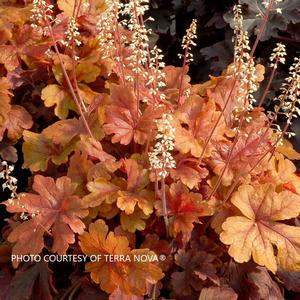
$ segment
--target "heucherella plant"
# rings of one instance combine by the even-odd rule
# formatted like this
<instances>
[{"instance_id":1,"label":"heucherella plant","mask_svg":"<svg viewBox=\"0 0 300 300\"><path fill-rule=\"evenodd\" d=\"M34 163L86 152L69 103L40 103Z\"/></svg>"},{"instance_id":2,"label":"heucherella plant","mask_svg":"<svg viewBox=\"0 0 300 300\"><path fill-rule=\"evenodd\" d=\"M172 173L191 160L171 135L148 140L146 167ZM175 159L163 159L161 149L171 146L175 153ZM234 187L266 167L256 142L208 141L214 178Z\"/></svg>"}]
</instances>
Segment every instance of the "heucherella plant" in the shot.
<instances>
[{"instance_id":1,"label":"heucherella plant","mask_svg":"<svg viewBox=\"0 0 300 300\"><path fill-rule=\"evenodd\" d=\"M180 67L165 64L163 51L150 43L151 30L148 23L156 21L148 13L150 1L142 0L57 1L35 0L3 4L0 10L1 37L0 42L0 134L1 178L4 191L2 205L6 210L0 250L0 299L112 299L284 299L286 290L299 291L300 253L300 181L293 161L300 158L288 140L295 135L290 125L300 114L300 58L295 58L287 76L272 102L273 109L267 109L265 101L275 77L286 62L288 50L282 42L275 45L267 67L258 64L255 55L257 46L266 29L270 15L281 1L270 0L262 2L261 26L253 44L244 26L243 7L238 4L233 7L234 22L231 64L217 77L211 76L208 82L194 84L189 75L189 67L193 60L193 49L197 41L197 19L193 20L183 39ZM23 175L19 175L19 164L30 173L25 189ZM66 272L61 276L59 262L64 264ZM265 76L265 67L270 69L270 76Z\"/></svg>"}]
</instances>

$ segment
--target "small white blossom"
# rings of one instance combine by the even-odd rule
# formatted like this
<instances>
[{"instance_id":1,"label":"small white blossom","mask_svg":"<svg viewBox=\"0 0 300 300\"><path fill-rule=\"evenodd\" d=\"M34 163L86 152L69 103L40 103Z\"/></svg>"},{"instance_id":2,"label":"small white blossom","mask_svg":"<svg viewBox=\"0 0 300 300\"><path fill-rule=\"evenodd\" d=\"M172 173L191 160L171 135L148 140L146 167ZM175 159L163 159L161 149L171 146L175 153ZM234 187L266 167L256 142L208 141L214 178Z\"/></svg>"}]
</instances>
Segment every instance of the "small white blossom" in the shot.
<instances>
[{"instance_id":1,"label":"small white blossom","mask_svg":"<svg viewBox=\"0 0 300 300\"><path fill-rule=\"evenodd\" d=\"M284 64L285 62L285 58L287 54L285 45L281 43L277 43L275 48L274 48L272 53L270 57L271 64L270 65L270 66L275 68L276 69L278 65L278 63L280 63Z\"/></svg>"},{"instance_id":2,"label":"small white blossom","mask_svg":"<svg viewBox=\"0 0 300 300\"><path fill-rule=\"evenodd\" d=\"M175 146L174 142L175 138L175 129L171 124L173 117L169 114L163 114L162 118L157 121L157 125L158 131L156 137L157 141L152 152L149 153L149 158L151 169L158 171L158 176L163 178L167 177L168 173L168 169L176 168L176 163L171 153Z\"/></svg>"},{"instance_id":3,"label":"small white blossom","mask_svg":"<svg viewBox=\"0 0 300 300\"><path fill-rule=\"evenodd\" d=\"M17 189L17 185L18 179L11 175L12 171L13 173L14 167L13 165L9 165L6 161L2 161L3 170L0 172L0 178L4 180L4 184L3 182L2 187L3 190L8 189L11 191L11 199L9 199L9 203L13 203L14 199L18 199Z\"/></svg>"},{"instance_id":4,"label":"small white blossom","mask_svg":"<svg viewBox=\"0 0 300 300\"><path fill-rule=\"evenodd\" d=\"M67 31L65 33L65 40L62 41L62 45L63 44L66 46L70 46L73 41L77 47L81 45L81 41L78 38L80 35L76 21L73 17L71 17L69 22Z\"/></svg>"},{"instance_id":5,"label":"small white blossom","mask_svg":"<svg viewBox=\"0 0 300 300\"><path fill-rule=\"evenodd\" d=\"M193 61L193 55L191 52L192 46L196 46L196 42L195 41L197 38L196 32L197 30L197 20L195 19L193 19L191 24L189 28L187 29L186 34L183 38L182 43L182 47L185 51L185 54L186 55L178 54L179 59L180 58L182 58L185 56L186 60L186 63L189 63Z\"/></svg>"}]
</instances>

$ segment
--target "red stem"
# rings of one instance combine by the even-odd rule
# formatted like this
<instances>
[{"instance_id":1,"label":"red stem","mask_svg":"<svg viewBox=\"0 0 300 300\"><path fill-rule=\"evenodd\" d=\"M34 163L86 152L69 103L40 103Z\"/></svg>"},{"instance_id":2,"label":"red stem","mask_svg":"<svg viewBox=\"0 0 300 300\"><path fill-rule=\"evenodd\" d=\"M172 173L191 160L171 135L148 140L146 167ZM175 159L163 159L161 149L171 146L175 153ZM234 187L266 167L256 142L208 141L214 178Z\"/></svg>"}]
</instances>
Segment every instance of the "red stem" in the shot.
<instances>
[{"instance_id":1,"label":"red stem","mask_svg":"<svg viewBox=\"0 0 300 300\"><path fill-rule=\"evenodd\" d=\"M85 127L89 135L94 139L95 139L93 135L83 112L80 104L77 98L73 87L70 80L63 63L60 53L58 49L56 40L55 40L51 25L50 26L49 22L47 18L45 18L46 24L49 30L50 35L53 42L53 45L56 53L59 59L60 64L65 78L70 91L73 99L79 111L83 121Z\"/></svg>"},{"instance_id":2,"label":"red stem","mask_svg":"<svg viewBox=\"0 0 300 300\"><path fill-rule=\"evenodd\" d=\"M162 177L161 182L162 201L162 206L164 221L166 229L166 233L168 239L169 236L169 225L168 214L167 207L166 196L165 183L165 179L166 178Z\"/></svg>"},{"instance_id":3,"label":"red stem","mask_svg":"<svg viewBox=\"0 0 300 300\"><path fill-rule=\"evenodd\" d=\"M274 68L273 66L272 72L267 85L263 94L259 102L258 107L261 107L264 102L265 99L270 89L271 84L273 80L276 70L275 66ZM278 59L277 57L277 62L276 60L275 65L277 65Z\"/></svg>"}]
</instances>

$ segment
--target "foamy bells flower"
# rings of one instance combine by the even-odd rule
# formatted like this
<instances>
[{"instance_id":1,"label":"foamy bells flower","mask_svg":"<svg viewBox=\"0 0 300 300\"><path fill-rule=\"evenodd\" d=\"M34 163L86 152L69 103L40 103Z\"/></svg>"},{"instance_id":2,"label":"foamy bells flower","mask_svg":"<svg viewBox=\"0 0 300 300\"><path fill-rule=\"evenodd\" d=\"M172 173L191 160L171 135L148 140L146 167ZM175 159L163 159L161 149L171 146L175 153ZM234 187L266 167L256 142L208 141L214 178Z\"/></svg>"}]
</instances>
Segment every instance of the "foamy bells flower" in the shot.
<instances>
[{"instance_id":1,"label":"foamy bells flower","mask_svg":"<svg viewBox=\"0 0 300 300\"><path fill-rule=\"evenodd\" d=\"M169 114L163 114L162 118L156 121L158 130L156 137L156 143L152 152L149 153L149 159L152 170L158 171L158 176L163 178L167 177L169 173L168 170L176 167L176 163L171 153L172 150L174 149L175 131L171 123L174 118Z\"/></svg>"},{"instance_id":2,"label":"foamy bells flower","mask_svg":"<svg viewBox=\"0 0 300 300\"><path fill-rule=\"evenodd\" d=\"M118 0L106 0L107 8L98 18L96 29L97 29L99 45L104 58L109 57L114 58L114 60L120 62L121 58L116 55L116 42L122 43L126 37L124 36L118 37L123 40L117 41L115 39L114 32L117 30L116 26L120 27L118 20L119 20L119 10L122 8Z\"/></svg>"},{"instance_id":3,"label":"foamy bells flower","mask_svg":"<svg viewBox=\"0 0 300 300\"><path fill-rule=\"evenodd\" d=\"M154 105L157 105L158 100L165 100L165 95L159 90L162 88L166 86L165 79L166 75L163 71L165 64L163 61L164 55L163 57L162 50L160 49L156 46L155 45L151 51L150 50L149 72L145 71L143 75L146 82L146 86L149 87L149 91L152 96L153 96L154 102L155 100ZM149 102L147 98L142 101L147 102Z\"/></svg>"},{"instance_id":4,"label":"foamy bells flower","mask_svg":"<svg viewBox=\"0 0 300 300\"><path fill-rule=\"evenodd\" d=\"M186 30L186 34L183 38L182 43L182 48L185 50L187 50L186 58L186 62L189 63L193 61L193 55L191 52L192 46L196 46L196 42L195 41L197 37L196 33L197 29L197 20L195 19L193 19L191 24L187 31ZM179 58L183 58L184 56L185 55L179 54L178 53Z\"/></svg>"},{"instance_id":5,"label":"foamy bells flower","mask_svg":"<svg viewBox=\"0 0 300 300\"><path fill-rule=\"evenodd\" d=\"M44 0L33 0L33 7L31 10L31 14L30 18L33 23L30 25L33 27L38 27L44 23L46 17L50 22L53 18L52 16L53 12L53 7L55 6L46 3Z\"/></svg>"},{"instance_id":6,"label":"foamy bells flower","mask_svg":"<svg viewBox=\"0 0 300 300\"><path fill-rule=\"evenodd\" d=\"M82 45L81 44L81 42L78 38L80 35L76 21L73 17L71 17L69 22L67 31L65 33L65 40L62 41L62 45L63 44L66 46L70 46L72 43L73 42L78 46Z\"/></svg>"},{"instance_id":7,"label":"foamy bells flower","mask_svg":"<svg viewBox=\"0 0 300 300\"><path fill-rule=\"evenodd\" d=\"M129 30L130 34L125 42L128 46L127 47L130 51L130 55L126 59L128 62L127 66L131 70L125 74L125 80L129 82L134 82L135 76L132 75L132 73L137 76L145 77L145 66L148 62L149 36L152 32L150 28L146 28L143 21L143 16L149 8L149 1L141 0L130 0L126 3L120 4L120 15L122 15L122 21L119 22L123 27Z\"/></svg>"},{"instance_id":8,"label":"foamy bells flower","mask_svg":"<svg viewBox=\"0 0 300 300\"><path fill-rule=\"evenodd\" d=\"M122 14L124 15L128 15L132 14L132 11L138 17L145 14L145 12L149 10L149 0L129 0L128 3L122 4Z\"/></svg>"},{"instance_id":9,"label":"foamy bells flower","mask_svg":"<svg viewBox=\"0 0 300 300\"><path fill-rule=\"evenodd\" d=\"M237 105L232 109L236 112L243 112L244 110L251 111L253 108L255 100L253 94L258 89L257 80L256 70L254 61L250 54L251 49L249 45L249 39L248 32L243 30L243 19L241 7L240 5L235 5L233 11L234 9L234 20L235 24L234 29L234 67L235 75L239 84L239 88L237 98ZM238 113L236 115L237 120L240 118ZM246 118L247 123L252 119Z\"/></svg>"},{"instance_id":10,"label":"foamy bells flower","mask_svg":"<svg viewBox=\"0 0 300 300\"><path fill-rule=\"evenodd\" d=\"M270 66L276 69L277 68L279 63L285 64L286 59L285 58L287 54L285 45L281 43L277 43L275 48L274 48L272 53L270 57L271 64L270 65Z\"/></svg>"},{"instance_id":11,"label":"foamy bells flower","mask_svg":"<svg viewBox=\"0 0 300 300\"><path fill-rule=\"evenodd\" d=\"M288 124L292 124L292 119L300 116L300 109L296 106L300 104L300 58L295 58L293 63L289 70L289 75L286 79L281 89L282 93L278 98L280 108L276 107L277 110L281 109L288 119L287 122Z\"/></svg>"},{"instance_id":12,"label":"foamy bells flower","mask_svg":"<svg viewBox=\"0 0 300 300\"><path fill-rule=\"evenodd\" d=\"M283 134L280 126L275 123L277 120L279 115L284 115L287 119L286 123L288 125L292 124L292 120L300 115L300 110L298 107L300 103L300 58L295 58L293 63L289 70L289 76L285 80L280 89L281 90L281 94L273 100L276 104L275 104L273 112L268 112L268 116L272 123L273 130L283 139ZM289 137L295 136L295 133L288 131L284 133Z\"/></svg>"},{"instance_id":13,"label":"foamy bells flower","mask_svg":"<svg viewBox=\"0 0 300 300\"><path fill-rule=\"evenodd\" d=\"M1 172L0 173L0 178L4 180L4 184L3 182L2 187L3 190L8 189L11 191L11 198L7 201L11 204L12 204L14 199L18 198L17 191L17 179L10 174L14 171L14 167L13 165L9 165L6 161L2 161L2 166L3 168Z\"/></svg>"}]
</instances>

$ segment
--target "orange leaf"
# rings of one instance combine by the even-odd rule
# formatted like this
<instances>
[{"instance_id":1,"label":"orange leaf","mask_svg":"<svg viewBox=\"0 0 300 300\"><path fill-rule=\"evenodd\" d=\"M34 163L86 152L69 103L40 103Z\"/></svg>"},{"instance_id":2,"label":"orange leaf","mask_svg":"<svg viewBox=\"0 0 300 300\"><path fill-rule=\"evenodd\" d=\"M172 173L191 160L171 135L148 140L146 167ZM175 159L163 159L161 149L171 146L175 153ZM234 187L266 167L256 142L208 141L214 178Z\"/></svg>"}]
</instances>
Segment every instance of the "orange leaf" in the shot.
<instances>
[{"instance_id":1,"label":"orange leaf","mask_svg":"<svg viewBox=\"0 0 300 300\"><path fill-rule=\"evenodd\" d=\"M204 144L211 133L215 124L220 116L221 112L216 111L216 107L213 100L203 104L202 97L190 97L181 108L177 114L178 124L176 124L176 131L175 146L182 154L191 153L195 157L200 157L202 153ZM221 141L225 139L224 136L227 130L224 122L224 118L221 118L216 129L211 137L211 141ZM189 126L186 129L181 124ZM207 153L211 151L209 147Z\"/></svg>"},{"instance_id":2,"label":"orange leaf","mask_svg":"<svg viewBox=\"0 0 300 300\"><path fill-rule=\"evenodd\" d=\"M293 146L290 142L285 139L283 139L282 143L276 147L276 151L282 154L288 158L288 159L293 160L300 160L300 154L295 150L294 150Z\"/></svg>"},{"instance_id":3,"label":"orange leaf","mask_svg":"<svg viewBox=\"0 0 300 300\"><path fill-rule=\"evenodd\" d=\"M101 161L105 161L110 160L114 161L116 159L111 155L109 154L104 151L100 142L88 136L82 135L80 136L81 140L79 143L79 148L81 149L88 154L88 155Z\"/></svg>"},{"instance_id":4,"label":"orange leaf","mask_svg":"<svg viewBox=\"0 0 300 300\"><path fill-rule=\"evenodd\" d=\"M36 133L25 130L23 133L24 143L23 142L24 165L25 168L30 168L30 170L34 172L39 170L44 171L47 169L48 163L50 159L54 164L59 165L68 161L68 155L75 149L75 144L71 142L62 147L62 145L54 144L51 139L46 138L43 134Z\"/></svg>"},{"instance_id":5,"label":"orange leaf","mask_svg":"<svg viewBox=\"0 0 300 300\"><path fill-rule=\"evenodd\" d=\"M176 180L180 178L181 182L191 189L196 188L198 188L199 183L205 178L208 176L208 170L205 168L199 167L197 163L194 162L184 161L184 158L182 164L181 161L177 162L177 165L175 169L171 169L170 173L172 178Z\"/></svg>"},{"instance_id":6,"label":"orange leaf","mask_svg":"<svg viewBox=\"0 0 300 300\"><path fill-rule=\"evenodd\" d=\"M234 82L234 78L230 77L230 78L226 77L228 76L222 77L223 76L215 78L216 84L213 88L208 88L207 93L208 97L214 101L215 103L219 105L221 110L225 109L224 110L224 114L228 124L231 120L233 111L236 108L240 109L243 104L243 101L238 102L238 83L239 82ZM235 83L235 87L234 84Z\"/></svg>"},{"instance_id":7,"label":"orange leaf","mask_svg":"<svg viewBox=\"0 0 300 300\"><path fill-rule=\"evenodd\" d=\"M122 227L122 229L126 230L129 232L133 233L137 230L141 231L145 229L146 227L146 223L144 220L149 218L149 215L144 214L140 209L134 209L136 210L132 213L128 215L124 212L121 212L120 218L120 222Z\"/></svg>"},{"instance_id":8,"label":"orange leaf","mask_svg":"<svg viewBox=\"0 0 300 300\"><path fill-rule=\"evenodd\" d=\"M138 262L133 258L142 255L150 256L155 254L147 249L137 249L131 250L129 247L129 243L127 237L123 236L117 236L112 232L108 232L108 227L103 220L99 220L89 225L89 231L82 234L79 243L83 252L88 255L102 255L102 259L96 262L90 262L86 264L86 271L91 273L91 277L94 282L100 285L101 289L108 293L112 293L118 289L122 292L129 295L143 295L147 293L147 284L154 284L164 276L160 268L151 262ZM106 260L104 255L117 255L118 257L123 256L124 261L112 261Z\"/></svg>"},{"instance_id":9,"label":"orange leaf","mask_svg":"<svg viewBox=\"0 0 300 300\"><path fill-rule=\"evenodd\" d=\"M95 207L101 204L105 201L106 197L115 194L120 188L106 179L101 177L87 184L87 188L91 193L83 198L83 200L86 204L87 206L91 207Z\"/></svg>"},{"instance_id":10,"label":"orange leaf","mask_svg":"<svg viewBox=\"0 0 300 300\"><path fill-rule=\"evenodd\" d=\"M74 137L82 133L86 133L86 131L84 127L83 126L81 121L75 118L72 119L62 120L56 122L44 129L42 133L46 138L51 140L56 144L65 145L71 141Z\"/></svg>"},{"instance_id":11,"label":"orange leaf","mask_svg":"<svg viewBox=\"0 0 300 300\"><path fill-rule=\"evenodd\" d=\"M81 199L74 194L77 184L73 184L69 178L65 176L57 179L56 182L50 177L45 177L37 174L34 178L33 189L37 194L25 193L21 195L20 199L15 199L13 203L9 201L4 202L9 212L16 213L16 212L28 214L31 219L20 224L13 229L8 238L9 241L15 244L13 248L13 254L37 254L41 252L44 247L44 241L43 237L45 232L52 232L53 242L52 251L60 254L64 254L68 248L69 244L73 244L75 240L74 233L82 233L85 227L81 219L88 215L88 210L84 208Z\"/></svg>"},{"instance_id":12,"label":"orange leaf","mask_svg":"<svg viewBox=\"0 0 300 300\"><path fill-rule=\"evenodd\" d=\"M136 106L137 100L132 90L128 87L124 87L113 84L111 86L111 95L112 105L108 105L106 109L106 121L104 127L105 132L108 134L114 134L112 140L113 144L118 142L127 146L133 139L137 143L144 144L149 137L149 133L155 129L154 119L158 118L161 114L161 109L156 109L152 107L147 107L141 116L137 114L137 108Z\"/></svg>"},{"instance_id":13,"label":"orange leaf","mask_svg":"<svg viewBox=\"0 0 300 300\"><path fill-rule=\"evenodd\" d=\"M87 178L89 170L93 167L93 163L89 160L87 159L87 155L80 153L80 151L76 151L72 156L70 159L68 171L67 175L72 181L73 182L77 184L76 193L76 194L80 196L84 196L85 195L87 191L86 186L87 182Z\"/></svg>"},{"instance_id":14,"label":"orange leaf","mask_svg":"<svg viewBox=\"0 0 300 300\"><path fill-rule=\"evenodd\" d=\"M190 88L190 78L187 74L189 69L188 66L183 67L185 68L170 66L166 66L163 70L163 71L166 75L165 76L165 80L166 86L164 90L164 93L169 101L174 103L177 99L181 81L181 77L183 73L182 90L186 90Z\"/></svg>"},{"instance_id":15,"label":"orange leaf","mask_svg":"<svg viewBox=\"0 0 300 300\"><path fill-rule=\"evenodd\" d=\"M0 106L0 126L2 126L4 124L8 114L11 108L10 102L10 98L11 94L9 91L10 87L10 84L7 78L3 77L1 78L0 79L0 101L1 105Z\"/></svg>"},{"instance_id":16,"label":"orange leaf","mask_svg":"<svg viewBox=\"0 0 300 300\"><path fill-rule=\"evenodd\" d=\"M300 271L300 227L286 225L277 221L290 219L298 216L300 211L300 197L289 191L284 191L277 193L274 186L269 184L255 186L247 185L242 185L233 196L231 201L241 212L241 216L233 216L226 219L222 226L223 231L220 236L221 241L229 246L229 253L237 262L241 263L249 261L252 255L254 261L260 265L265 266L270 270L275 273L277 269L277 264L286 271ZM277 249L276 254L274 252L274 245Z\"/></svg>"},{"instance_id":17,"label":"orange leaf","mask_svg":"<svg viewBox=\"0 0 300 300\"><path fill-rule=\"evenodd\" d=\"M23 107L18 105L13 105L7 115L7 118L1 129L0 127L0 140L2 139L5 131L7 130L7 135L10 140L15 141L19 139L22 135L24 129L27 129L31 128L32 124L33 124L31 116Z\"/></svg>"},{"instance_id":18,"label":"orange leaf","mask_svg":"<svg viewBox=\"0 0 300 300\"><path fill-rule=\"evenodd\" d=\"M267 136L265 139L261 139L261 135L253 131L252 133L246 136L244 135L240 137L235 145L231 154L230 162L227 166L226 170L222 179L222 184L225 186L229 186L232 182L233 179L246 174L256 165L265 153L265 152L269 150L268 140ZM233 145L231 141L217 143L212 153L212 158L209 163L216 175L221 175L226 164ZM267 162L268 157L266 157L253 172L259 173L263 168L266 168Z\"/></svg>"},{"instance_id":19,"label":"orange leaf","mask_svg":"<svg viewBox=\"0 0 300 300\"><path fill-rule=\"evenodd\" d=\"M177 183L173 183L170 188L167 195L167 202L168 214L170 221L171 231L173 235L177 235L180 232L187 234L190 234L194 226L193 223L200 223L199 217L203 216L207 216L211 214L208 204L204 200L203 202L201 194L189 192L188 188L179 182ZM157 202L156 206L159 215L163 215L162 214L161 202Z\"/></svg>"},{"instance_id":20,"label":"orange leaf","mask_svg":"<svg viewBox=\"0 0 300 300\"><path fill-rule=\"evenodd\" d=\"M62 87L56 84L51 84L47 86L42 90L42 92L41 97L46 107L50 107L55 106L55 107L54 111L56 116L57 116L61 119L66 119L68 115L70 110L77 111L77 109L76 105L74 101L66 90Z\"/></svg>"},{"instance_id":21,"label":"orange leaf","mask_svg":"<svg viewBox=\"0 0 300 300\"><path fill-rule=\"evenodd\" d=\"M18 57L17 47L10 45L1 45L0 48L0 63L3 64L8 72L12 71L18 67L20 63Z\"/></svg>"},{"instance_id":22,"label":"orange leaf","mask_svg":"<svg viewBox=\"0 0 300 300\"><path fill-rule=\"evenodd\" d=\"M137 163L137 161L133 159L125 159L124 162L125 170L127 174L127 191L118 191L117 205L125 214L130 215L134 213L136 207L139 207L146 216L150 215L153 211L154 202L153 201L153 193L144 189L149 183L149 173L147 169L143 169L143 167ZM126 216L123 217L126 218Z\"/></svg>"}]
</instances>

